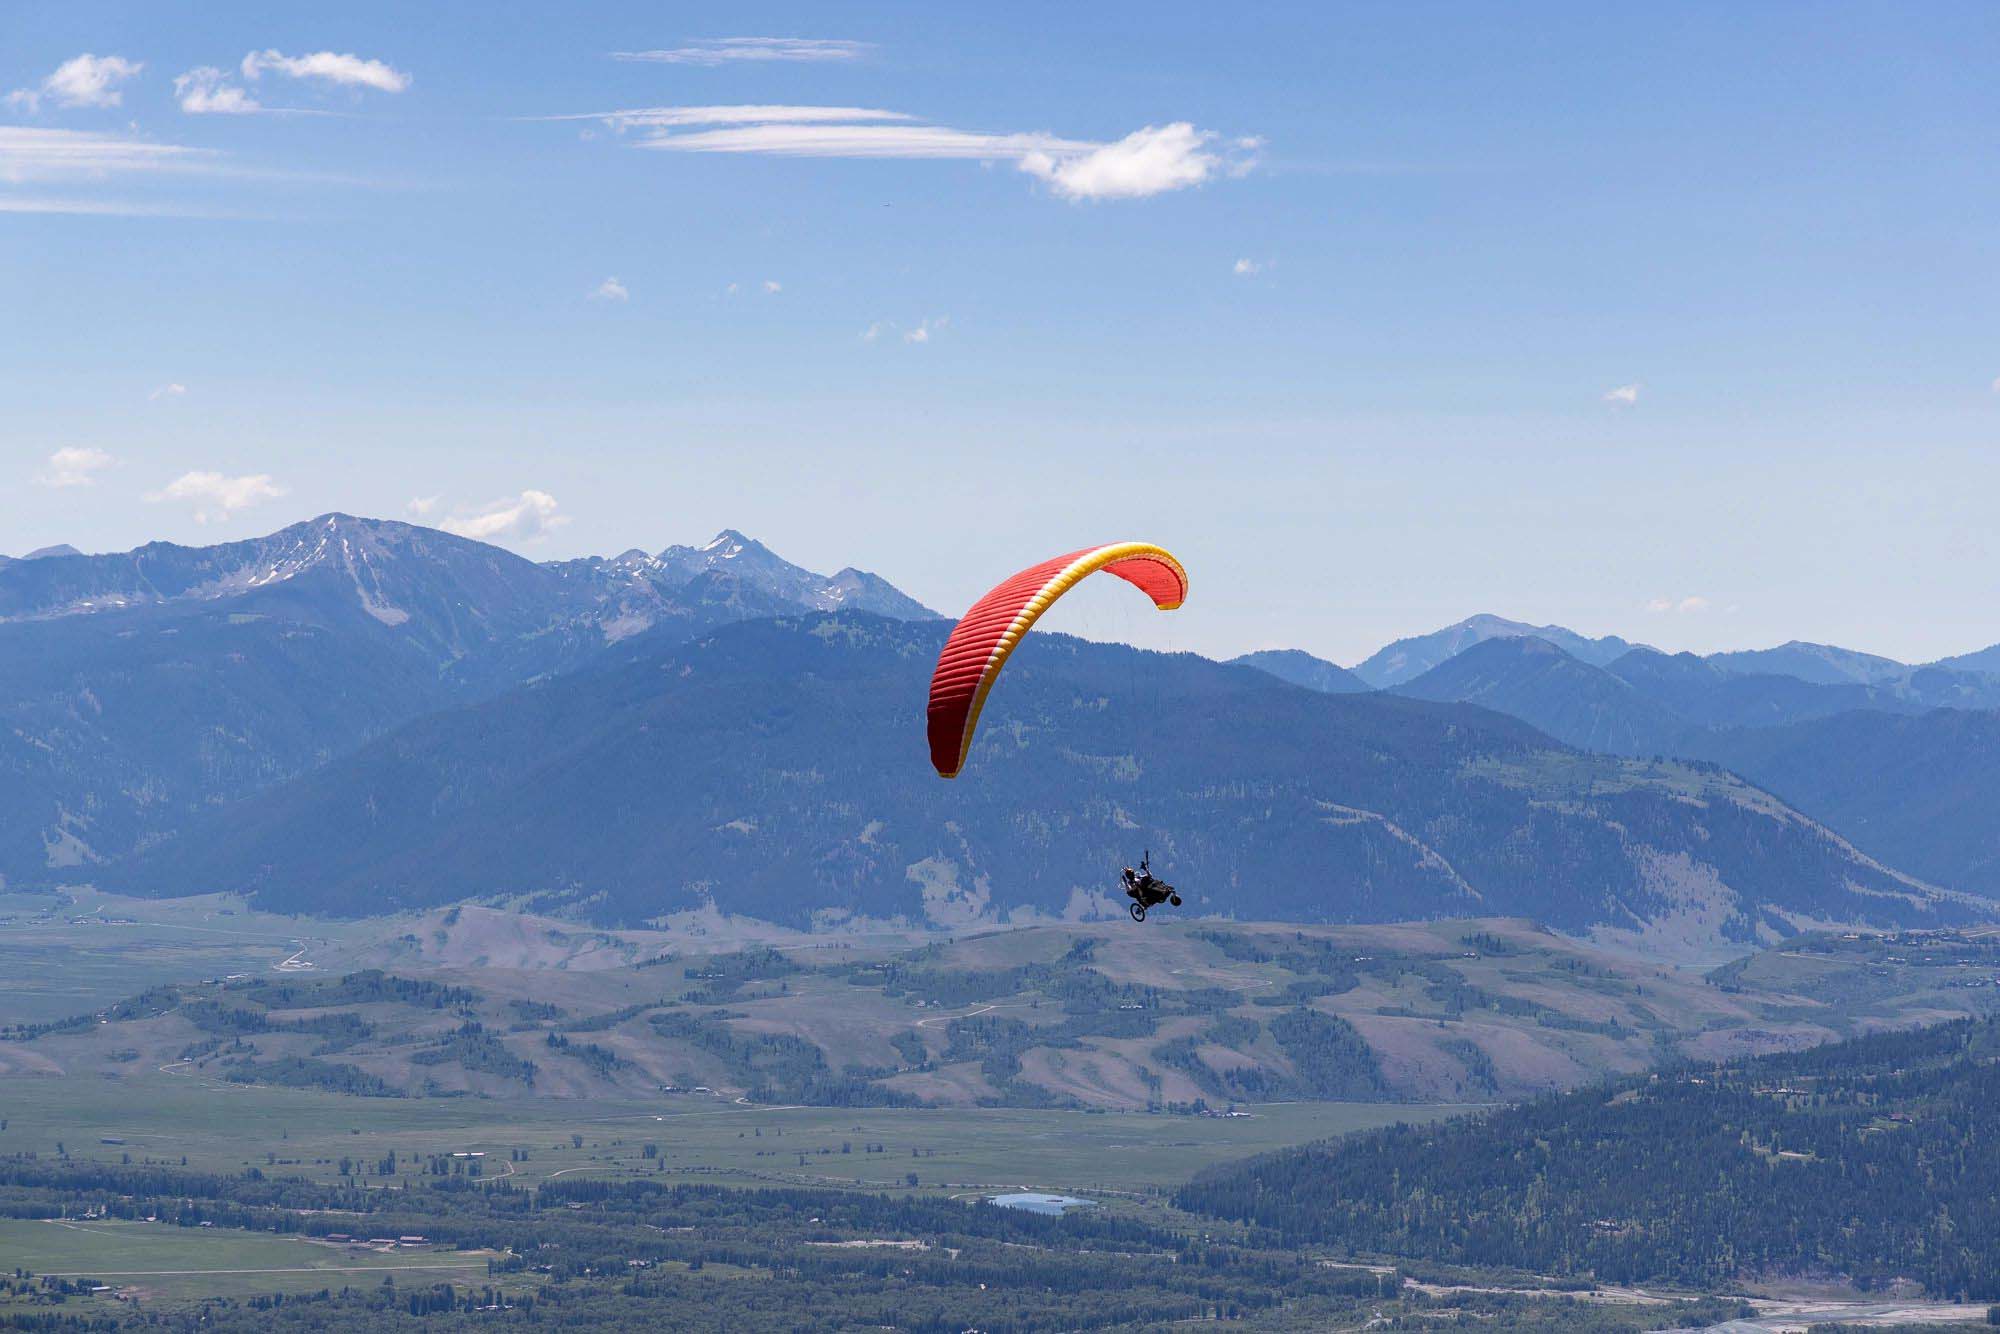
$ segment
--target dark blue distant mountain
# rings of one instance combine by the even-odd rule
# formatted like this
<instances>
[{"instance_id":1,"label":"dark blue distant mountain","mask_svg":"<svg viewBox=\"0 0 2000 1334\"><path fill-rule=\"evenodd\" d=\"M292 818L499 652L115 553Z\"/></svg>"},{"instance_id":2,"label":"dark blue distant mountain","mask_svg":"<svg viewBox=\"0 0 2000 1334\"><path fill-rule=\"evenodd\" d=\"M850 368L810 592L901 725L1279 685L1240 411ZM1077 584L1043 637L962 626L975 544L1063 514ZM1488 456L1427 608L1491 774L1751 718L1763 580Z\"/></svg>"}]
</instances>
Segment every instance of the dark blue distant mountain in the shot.
<instances>
[{"instance_id":1,"label":"dark blue distant mountain","mask_svg":"<svg viewBox=\"0 0 2000 1334\"><path fill-rule=\"evenodd\" d=\"M1356 693L1373 689L1352 672L1300 650L1262 650L1238 656L1228 661L1233 665L1253 667L1292 684L1327 693Z\"/></svg>"},{"instance_id":2,"label":"dark blue distant mountain","mask_svg":"<svg viewBox=\"0 0 2000 1334\"><path fill-rule=\"evenodd\" d=\"M1413 698L1476 704L1525 720L1557 739L1587 749L1630 755L1672 754L1689 727L1688 719L1604 668L1578 660L1550 642L1530 636L1484 640L1395 690Z\"/></svg>"},{"instance_id":3,"label":"dark blue distant mountain","mask_svg":"<svg viewBox=\"0 0 2000 1334\"><path fill-rule=\"evenodd\" d=\"M1941 659L1929 666L1950 671L1967 672L1989 675L2000 675L2000 643L1974 652Z\"/></svg>"},{"instance_id":4,"label":"dark blue distant mountain","mask_svg":"<svg viewBox=\"0 0 2000 1334\"><path fill-rule=\"evenodd\" d=\"M1380 650L1354 669L1354 673L1373 688L1388 688L1409 682L1470 648L1487 640L1533 638L1554 644L1579 661L1602 666L1635 647L1617 636L1591 639L1559 626L1534 626L1482 613L1430 634L1398 640Z\"/></svg>"},{"instance_id":5,"label":"dark blue distant mountain","mask_svg":"<svg viewBox=\"0 0 2000 1334\"><path fill-rule=\"evenodd\" d=\"M1678 756L1721 763L1781 797L1875 857L1939 885L1999 897L2000 893L2000 731L2000 680L1974 673L1915 667L1877 684L1815 684L1791 675L1742 675L1693 656L1635 650L1601 669L1578 661L1541 640L1513 639L1483 642L1398 690L1419 698L1475 703L1517 717L1571 744L1618 754Z\"/></svg>"},{"instance_id":6,"label":"dark blue distant mountain","mask_svg":"<svg viewBox=\"0 0 2000 1334\"><path fill-rule=\"evenodd\" d=\"M1732 673L1787 676L1814 683L1829 685L1887 683L1907 673L1908 666L1888 658L1829 645L1792 641L1774 648L1714 653L1705 658L1708 663Z\"/></svg>"},{"instance_id":7,"label":"dark blue distant mountain","mask_svg":"<svg viewBox=\"0 0 2000 1334\"><path fill-rule=\"evenodd\" d=\"M2000 712L1939 709L1912 716L1860 710L1774 728L1729 731L1704 738L1700 753L1743 774L1810 812L1871 853L1938 884L2000 898Z\"/></svg>"}]
</instances>

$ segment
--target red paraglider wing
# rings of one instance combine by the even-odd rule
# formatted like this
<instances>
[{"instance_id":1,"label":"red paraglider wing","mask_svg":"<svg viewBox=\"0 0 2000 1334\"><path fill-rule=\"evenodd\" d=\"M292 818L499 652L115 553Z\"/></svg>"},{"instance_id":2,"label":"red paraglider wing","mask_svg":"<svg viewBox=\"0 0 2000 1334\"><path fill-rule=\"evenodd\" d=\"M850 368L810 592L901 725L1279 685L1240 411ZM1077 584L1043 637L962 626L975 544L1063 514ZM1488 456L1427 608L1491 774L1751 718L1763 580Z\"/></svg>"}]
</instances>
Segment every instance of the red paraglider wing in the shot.
<instances>
[{"instance_id":1,"label":"red paraglider wing","mask_svg":"<svg viewBox=\"0 0 2000 1334\"><path fill-rule=\"evenodd\" d=\"M1161 611L1179 608L1187 594L1187 574L1176 558L1161 548L1148 543L1124 542L1083 549L1045 561L1010 577L984 595L954 628L941 654L932 680L928 709L928 737L933 765L941 777L954 777L963 767L986 698L1008 656L1043 612L1081 579L1102 569L1143 590Z\"/></svg>"}]
</instances>

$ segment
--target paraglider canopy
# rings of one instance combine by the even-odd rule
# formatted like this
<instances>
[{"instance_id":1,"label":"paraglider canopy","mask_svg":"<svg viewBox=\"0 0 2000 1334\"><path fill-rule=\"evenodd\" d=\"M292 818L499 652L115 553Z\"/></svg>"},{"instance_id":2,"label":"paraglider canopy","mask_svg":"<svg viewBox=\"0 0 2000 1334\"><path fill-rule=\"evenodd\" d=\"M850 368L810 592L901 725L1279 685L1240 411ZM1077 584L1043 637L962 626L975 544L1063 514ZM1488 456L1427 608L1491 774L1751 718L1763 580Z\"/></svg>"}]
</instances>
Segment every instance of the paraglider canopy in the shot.
<instances>
[{"instance_id":1,"label":"paraglider canopy","mask_svg":"<svg viewBox=\"0 0 2000 1334\"><path fill-rule=\"evenodd\" d=\"M956 777L965 763L986 697L1009 655L1045 611L1077 582L1101 570L1117 576L1144 591L1161 611L1175 610L1187 595L1187 574L1177 559L1161 547L1141 542L1121 542L1083 549L1047 560L1011 576L979 599L954 628L941 653L931 684L928 708L928 736L932 762L941 777Z\"/></svg>"}]
</instances>

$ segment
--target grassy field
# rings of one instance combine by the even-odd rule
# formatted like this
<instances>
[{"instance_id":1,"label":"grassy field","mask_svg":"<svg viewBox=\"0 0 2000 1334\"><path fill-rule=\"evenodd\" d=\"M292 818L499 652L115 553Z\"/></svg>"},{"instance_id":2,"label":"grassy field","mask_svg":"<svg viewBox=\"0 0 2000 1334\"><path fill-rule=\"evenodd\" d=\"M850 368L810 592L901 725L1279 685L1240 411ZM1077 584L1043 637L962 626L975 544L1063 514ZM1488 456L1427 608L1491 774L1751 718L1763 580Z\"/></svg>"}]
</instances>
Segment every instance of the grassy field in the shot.
<instances>
[{"instance_id":1,"label":"grassy field","mask_svg":"<svg viewBox=\"0 0 2000 1334\"><path fill-rule=\"evenodd\" d=\"M0 894L0 976L8 980L0 1022L39 1022L87 1012L162 983L241 974L267 975L297 953L335 967L382 938L390 922L344 923L257 913L232 896L213 895L174 900L145 900L72 889L61 894Z\"/></svg>"},{"instance_id":2,"label":"grassy field","mask_svg":"<svg viewBox=\"0 0 2000 1334\"><path fill-rule=\"evenodd\" d=\"M56 1221L0 1219L0 1267L106 1285L121 1299L176 1304L202 1297L249 1296L379 1284L386 1275L411 1284L485 1282L489 1252L416 1247L384 1250L309 1241L224 1228L189 1228L112 1220Z\"/></svg>"},{"instance_id":3,"label":"grassy field","mask_svg":"<svg viewBox=\"0 0 2000 1334\"><path fill-rule=\"evenodd\" d=\"M913 1171L924 1190L945 1192L1014 1186L1087 1194L1141 1194L1177 1183L1207 1165L1282 1146L1399 1121L1430 1120L1463 1108L1390 1104L1302 1103L1259 1106L1236 1118L1018 1109L748 1107L718 1098L663 1098L641 1103L569 1105L536 1100L454 1099L361 1099L308 1091L200 1083L157 1073L128 1080L26 1079L11 1081L5 1094L0 1153L68 1154L77 1159L163 1163L226 1173L253 1167L323 1180L337 1180L342 1157L372 1166L393 1150L414 1171L431 1155L476 1152L483 1177L527 1184L563 1175L648 1175L743 1184L762 1182L905 1188Z\"/></svg>"}]
</instances>

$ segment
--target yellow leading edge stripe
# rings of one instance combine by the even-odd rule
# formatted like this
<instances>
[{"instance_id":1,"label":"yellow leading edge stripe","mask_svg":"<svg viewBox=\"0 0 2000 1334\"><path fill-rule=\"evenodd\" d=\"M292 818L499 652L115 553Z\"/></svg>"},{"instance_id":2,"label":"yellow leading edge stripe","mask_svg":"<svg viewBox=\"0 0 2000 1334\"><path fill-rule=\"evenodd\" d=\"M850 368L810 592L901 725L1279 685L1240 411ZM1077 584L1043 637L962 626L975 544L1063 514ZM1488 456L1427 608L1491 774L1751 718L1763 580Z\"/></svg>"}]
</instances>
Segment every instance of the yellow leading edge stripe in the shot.
<instances>
[{"instance_id":1,"label":"yellow leading edge stripe","mask_svg":"<svg viewBox=\"0 0 2000 1334\"><path fill-rule=\"evenodd\" d=\"M963 768L987 697L1006 659L1047 608L1078 582L1110 564L1137 557L1153 558L1173 567L1184 589L1188 582L1184 567L1173 555L1157 545L1141 542L1125 542L1106 545L1081 555L1048 581L1022 608L995 645L982 672L970 706L960 740L957 763L946 778L955 778ZM1184 599L1157 605L1159 610L1170 611L1181 607Z\"/></svg>"}]
</instances>

